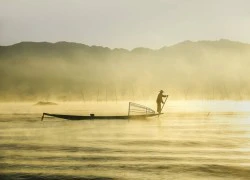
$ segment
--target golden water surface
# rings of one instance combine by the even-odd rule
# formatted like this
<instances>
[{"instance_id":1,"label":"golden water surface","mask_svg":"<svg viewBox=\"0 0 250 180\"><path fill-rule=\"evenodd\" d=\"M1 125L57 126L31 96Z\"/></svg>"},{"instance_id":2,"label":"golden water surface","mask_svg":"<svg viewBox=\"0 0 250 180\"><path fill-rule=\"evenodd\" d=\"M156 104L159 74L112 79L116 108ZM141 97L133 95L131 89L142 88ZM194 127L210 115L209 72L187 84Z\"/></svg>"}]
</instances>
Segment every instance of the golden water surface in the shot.
<instances>
[{"instance_id":1,"label":"golden water surface","mask_svg":"<svg viewBox=\"0 0 250 180\"><path fill-rule=\"evenodd\" d=\"M82 179L250 179L250 102L230 101L175 101L168 102L164 109L164 114L159 117L149 118L145 120L94 120L72 121L47 117L41 122L42 112L82 115L93 113L97 115L126 115L128 102L66 102L51 106L36 106L32 103L0 103L0 179L7 179L71 179L75 178ZM155 109L155 102L138 102Z\"/></svg>"}]
</instances>

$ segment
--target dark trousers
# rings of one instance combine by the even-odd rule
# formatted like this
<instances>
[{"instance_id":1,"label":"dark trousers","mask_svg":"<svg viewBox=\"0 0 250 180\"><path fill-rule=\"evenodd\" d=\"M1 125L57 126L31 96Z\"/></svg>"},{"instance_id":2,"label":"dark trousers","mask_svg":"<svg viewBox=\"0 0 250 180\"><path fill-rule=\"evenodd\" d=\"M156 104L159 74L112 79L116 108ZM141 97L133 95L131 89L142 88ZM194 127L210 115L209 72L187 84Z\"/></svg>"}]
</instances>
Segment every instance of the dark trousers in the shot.
<instances>
[{"instance_id":1,"label":"dark trousers","mask_svg":"<svg viewBox=\"0 0 250 180\"><path fill-rule=\"evenodd\" d=\"M160 113L161 113L161 103L157 103L157 112Z\"/></svg>"}]
</instances>

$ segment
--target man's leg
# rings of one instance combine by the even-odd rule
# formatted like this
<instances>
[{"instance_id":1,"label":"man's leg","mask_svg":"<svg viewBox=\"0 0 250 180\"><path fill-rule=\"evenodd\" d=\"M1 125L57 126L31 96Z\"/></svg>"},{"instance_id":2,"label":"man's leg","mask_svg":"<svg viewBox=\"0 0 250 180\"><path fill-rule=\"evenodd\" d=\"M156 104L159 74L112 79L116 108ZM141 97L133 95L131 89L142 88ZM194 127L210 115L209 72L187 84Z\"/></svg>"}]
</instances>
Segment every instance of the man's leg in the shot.
<instances>
[{"instance_id":1,"label":"man's leg","mask_svg":"<svg viewBox=\"0 0 250 180\"><path fill-rule=\"evenodd\" d=\"M161 111L161 103L157 103L157 111L160 115Z\"/></svg>"}]
</instances>

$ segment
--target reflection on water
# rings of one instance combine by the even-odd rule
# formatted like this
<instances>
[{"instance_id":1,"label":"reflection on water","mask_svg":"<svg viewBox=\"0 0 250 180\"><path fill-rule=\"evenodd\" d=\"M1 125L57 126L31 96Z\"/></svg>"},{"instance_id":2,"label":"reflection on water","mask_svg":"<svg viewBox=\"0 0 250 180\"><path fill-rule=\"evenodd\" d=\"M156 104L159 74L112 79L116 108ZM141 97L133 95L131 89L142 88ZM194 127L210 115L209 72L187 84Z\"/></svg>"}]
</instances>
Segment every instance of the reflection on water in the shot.
<instances>
[{"instance_id":1,"label":"reflection on water","mask_svg":"<svg viewBox=\"0 0 250 180\"><path fill-rule=\"evenodd\" d=\"M207 102L203 101L177 101L167 103L164 115L159 118L150 118L146 120L100 120L70 121L46 117L44 121L39 121L43 112L86 115L92 113L100 115L126 115L128 102L110 103L62 103L57 106L35 106L31 103L4 103L0 104L0 179L31 179L35 178L46 179L71 179L75 178L88 179L250 179L250 113L248 109L250 102L214 101ZM155 104L148 102L138 102L154 108Z\"/></svg>"}]
</instances>

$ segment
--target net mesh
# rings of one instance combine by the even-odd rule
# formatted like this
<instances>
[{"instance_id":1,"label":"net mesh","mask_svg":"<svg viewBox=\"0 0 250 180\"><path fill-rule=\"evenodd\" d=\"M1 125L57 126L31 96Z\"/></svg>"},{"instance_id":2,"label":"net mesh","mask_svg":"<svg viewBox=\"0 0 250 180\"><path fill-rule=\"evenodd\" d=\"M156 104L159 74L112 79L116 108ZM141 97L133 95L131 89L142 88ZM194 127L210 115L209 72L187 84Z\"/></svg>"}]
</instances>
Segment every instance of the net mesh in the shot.
<instances>
[{"instance_id":1,"label":"net mesh","mask_svg":"<svg viewBox=\"0 0 250 180\"><path fill-rule=\"evenodd\" d=\"M155 114L155 111L150 108L147 107L142 105L131 102L129 102L129 105L128 116L135 115L144 115L151 114Z\"/></svg>"}]
</instances>

